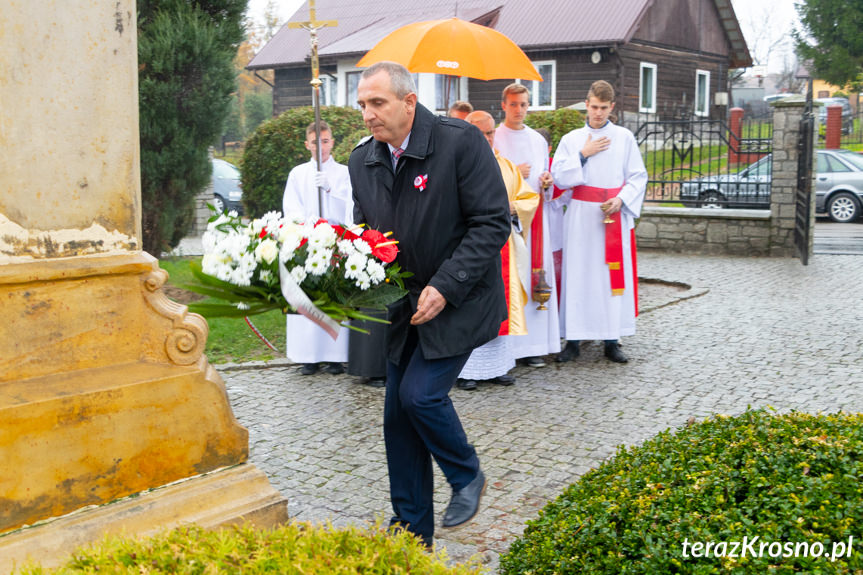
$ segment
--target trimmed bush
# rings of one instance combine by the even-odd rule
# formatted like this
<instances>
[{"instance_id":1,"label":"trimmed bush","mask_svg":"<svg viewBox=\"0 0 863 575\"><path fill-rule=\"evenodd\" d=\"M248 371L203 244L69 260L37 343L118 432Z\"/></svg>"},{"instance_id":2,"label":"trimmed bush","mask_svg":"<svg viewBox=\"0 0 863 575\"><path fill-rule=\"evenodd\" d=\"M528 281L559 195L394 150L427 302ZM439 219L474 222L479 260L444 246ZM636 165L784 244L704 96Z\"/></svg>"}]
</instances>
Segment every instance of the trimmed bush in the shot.
<instances>
[{"instance_id":1,"label":"trimmed bush","mask_svg":"<svg viewBox=\"0 0 863 575\"><path fill-rule=\"evenodd\" d=\"M535 129L542 128L548 129L552 137L552 151L556 150L560 140L564 135L573 130L584 126L585 122L584 116L578 111L570 108L561 108L553 111L542 111L529 113L525 119L525 124Z\"/></svg>"},{"instance_id":2,"label":"trimmed bush","mask_svg":"<svg viewBox=\"0 0 863 575\"><path fill-rule=\"evenodd\" d=\"M309 161L311 155L304 145L306 127L315 120L313 107L300 107L289 110L259 126L246 142L240 167L244 206L248 217L259 217L270 210L281 211L285 185L289 173L295 166ZM364 127L361 112L349 107L321 107L321 119L329 124L337 143Z\"/></svg>"},{"instance_id":3,"label":"trimmed bush","mask_svg":"<svg viewBox=\"0 0 863 575\"><path fill-rule=\"evenodd\" d=\"M445 552L429 553L424 551L417 539L403 531L392 533L378 525L364 529L353 527L341 529L307 523L292 523L273 530L259 530L246 526L210 531L194 526L184 527L162 533L150 539L108 538L96 546L79 552L63 566L55 570L32 567L21 572L26 575L95 573L124 574L214 574L219 573L268 574L272 575L325 573L356 574L372 574L409 573L463 575L481 573L478 563L447 566Z\"/></svg>"},{"instance_id":4,"label":"trimmed bush","mask_svg":"<svg viewBox=\"0 0 863 575\"><path fill-rule=\"evenodd\" d=\"M337 162L347 165L351 152L363 138L371 135L370 131L365 127L355 131L338 140L332 151L333 156Z\"/></svg>"},{"instance_id":5,"label":"trimmed bush","mask_svg":"<svg viewBox=\"0 0 863 575\"><path fill-rule=\"evenodd\" d=\"M863 516L863 418L860 414L812 415L797 413L778 416L759 409L732 418L721 416L672 432L666 431L638 447L619 449L615 457L588 473L545 507L501 560L502 574L668 574L862 573L863 567L863 543L860 539Z\"/></svg>"}]
</instances>

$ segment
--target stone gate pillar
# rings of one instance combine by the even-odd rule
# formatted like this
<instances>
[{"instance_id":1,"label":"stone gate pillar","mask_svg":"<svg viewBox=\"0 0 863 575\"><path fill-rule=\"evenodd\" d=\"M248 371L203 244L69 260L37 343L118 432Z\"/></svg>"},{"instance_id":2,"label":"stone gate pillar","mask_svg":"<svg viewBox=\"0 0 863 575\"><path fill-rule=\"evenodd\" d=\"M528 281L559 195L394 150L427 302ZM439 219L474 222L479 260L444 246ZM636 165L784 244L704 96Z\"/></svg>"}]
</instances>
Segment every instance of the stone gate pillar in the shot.
<instances>
[{"instance_id":1,"label":"stone gate pillar","mask_svg":"<svg viewBox=\"0 0 863 575\"><path fill-rule=\"evenodd\" d=\"M780 257L794 257L796 253L794 234L797 210L796 203L796 194L798 183L798 164L800 152L798 145L801 136L800 123L804 113L806 104L804 99L787 98L771 103L773 111L773 172L771 192L771 204L770 255ZM814 229L814 181L810 191L809 230ZM814 234L809 234L809 253L812 254L812 239Z\"/></svg>"},{"instance_id":2,"label":"stone gate pillar","mask_svg":"<svg viewBox=\"0 0 863 575\"><path fill-rule=\"evenodd\" d=\"M0 573L29 556L50 563L78 544L118 529L141 534L189 520L208 526L248 518L267 524L286 519L286 505L261 472L248 464L248 432L235 421L221 378L202 355L208 331L205 320L168 299L160 289L168 277L153 257L141 251L141 212L138 135L136 15L134 0L32 0L4 5L0 13L0 213L0 460L0 544ZM173 483L170 487L137 497L132 507L118 503L24 530L18 528Z\"/></svg>"}]
</instances>

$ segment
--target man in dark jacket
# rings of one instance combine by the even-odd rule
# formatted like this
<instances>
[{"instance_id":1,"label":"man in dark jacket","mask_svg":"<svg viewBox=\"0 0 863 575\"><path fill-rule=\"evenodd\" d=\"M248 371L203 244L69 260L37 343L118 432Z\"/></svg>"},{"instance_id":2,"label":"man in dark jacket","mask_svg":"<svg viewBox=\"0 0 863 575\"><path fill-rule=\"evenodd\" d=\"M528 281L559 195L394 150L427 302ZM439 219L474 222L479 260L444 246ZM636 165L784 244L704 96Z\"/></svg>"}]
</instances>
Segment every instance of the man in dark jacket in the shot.
<instances>
[{"instance_id":1,"label":"man in dark jacket","mask_svg":"<svg viewBox=\"0 0 863 575\"><path fill-rule=\"evenodd\" d=\"M384 417L384 428L394 525L403 526L431 545L434 531L432 456L438 463L454 492L441 524L446 528L468 522L476 513L487 482L448 395L472 349L494 339L507 312L498 256L510 233L508 197L496 160L479 130L460 120L438 117L418 103L412 76L403 66L384 61L364 70L358 86L358 102L373 137L361 142L350 155L349 166L355 205L355 221L384 232L391 231L399 242L398 264L415 275L405 281L410 294L389 308L388 370Z\"/></svg>"}]
</instances>

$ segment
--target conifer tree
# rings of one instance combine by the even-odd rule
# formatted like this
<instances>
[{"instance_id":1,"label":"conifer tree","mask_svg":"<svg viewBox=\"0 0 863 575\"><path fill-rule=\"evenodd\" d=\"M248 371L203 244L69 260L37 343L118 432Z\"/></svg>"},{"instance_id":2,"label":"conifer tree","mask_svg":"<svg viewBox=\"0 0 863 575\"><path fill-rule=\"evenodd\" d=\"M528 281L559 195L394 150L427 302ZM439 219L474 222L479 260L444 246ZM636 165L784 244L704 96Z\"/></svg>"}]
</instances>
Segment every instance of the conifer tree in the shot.
<instances>
[{"instance_id":1,"label":"conifer tree","mask_svg":"<svg viewBox=\"0 0 863 575\"><path fill-rule=\"evenodd\" d=\"M858 93L863 86L863 34L859 33L863 25L863 3L859 0L806 0L795 5L801 22L801 29L794 31L797 52L803 60L809 62L816 77L839 87L849 86Z\"/></svg>"},{"instance_id":2,"label":"conifer tree","mask_svg":"<svg viewBox=\"0 0 863 575\"><path fill-rule=\"evenodd\" d=\"M228 113L230 96L235 89L235 74L232 61L243 36L242 18L248 0L138 0L139 99L143 230L143 249L158 257L162 251L178 244L190 225L194 196L208 185L211 171L207 149L216 142Z\"/></svg>"}]
</instances>

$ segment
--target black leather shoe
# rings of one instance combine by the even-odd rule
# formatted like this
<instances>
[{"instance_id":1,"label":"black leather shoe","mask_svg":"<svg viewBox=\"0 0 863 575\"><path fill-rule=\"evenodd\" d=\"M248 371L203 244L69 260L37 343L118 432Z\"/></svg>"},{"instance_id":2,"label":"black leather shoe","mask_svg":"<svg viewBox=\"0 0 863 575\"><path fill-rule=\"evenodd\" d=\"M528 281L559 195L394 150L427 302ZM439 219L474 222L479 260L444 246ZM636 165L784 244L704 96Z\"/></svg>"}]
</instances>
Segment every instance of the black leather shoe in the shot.
<instances>
[{"instance_id":1,"label":"black leather shoe","mask_svg":"<svg viewBox=\"0 0 863 575\"><path fill-rule=\"evenodd\" d=\"M605 343L605 355L610 361L618 363L627 363L628 359L626 355L621 351L619 342L614 342L610 343Z\"/></svg>"},{"instance_id":2,"label":"black leather shoe","mask_svg":"<svg viewBox=\"0 0 863 575\"><path fill-rule=\"evenodd\" d=\"M516 381L515 377L509 374L505 374L491 379L491 383L504 386L509 386L513 385Z\"/></svg>"},{"instance_id":3,"label":"black leather shoe","mask_svg":"<svg viewBox=\"0 0 863 575\"><path fill-rule=\"evenodd\" d=\"M385 387L385 378L363 378L359 380L358 379L358 383L371 387L376 388L381 388Z\"/></svg>"},{"instance_id":4,"label":"black leather shoe","mask_svg":"<svg viewBox=\"0 0 863 575\"><path fill-rule=\"evenodd\" d=\"M530 367L538 368L545 367L547 364L542 358L537 356L532 356L534 357L529 357L525 358L525 364Z\"/></svg>"},{"instance_id":5,"label":"black leather shoe","mask_svg":"<svg viewBox=\"0 0 863 575\"><path fill-rule=\"evenodd\" d=\"M303 375L311 375L317 373L319 368L317 363L306 363L302 365L300 372Z\"/></svg>"},{"instance_id":6,"label":"black leather shoe","mask_svg":"<svg viewBox=\"0 0 863 575\"><path fill-rule=\"evenodd\" d=\"M337 375L344 373L344 369L342 364L337 362L328 362L325 370L328 374Z\"/></svg>"},{"instance_id":7,"label":"black leather shoe","mask_svg":"<svg viewBox=\"0 0 863 575\"><path fill-rule=\"evenodd\" d=\"M418 539L421 544L426 552L433 552L434 548L434 541L433 536L421 536L417 535Z\"/></svg>"},{"instance_id":8,"label":"black leather shoe","mask_svg":"<svg viewBox=\"0 0 863 575\"><path fill-rule=\"evenodd\" d=\"M475 478L466 486L457 492L453 492L451 500L445 512L441 527L448 528L455 527L463 524L471 520L478 512L481 498L484 493L487 482L483 472L480 470Z\"/></svg>"},{"instance_id":9,"label":"black leather shoe","mask_svg":"<svg viewBox=\"0 0 863 575\"><path fill-rule=\"evenodd\" d=\"M568 362L573 360L580 356L580 346L578 341L567 341L563 351L560 352L556 357L556 362Z\"/></svg>"},{"instance_id":10,"label":"black leather shoe","mask_svg":"<svg viewBox=\"0 0 863 575\"><path fill-rule=\"evenodd\" d=\"M423 535L411 532L426 552L432 552L434 548L434 539L432 535ZM389 528L393 533L408 532L407 526L394 516L390 520Z\"/></svg>"},{"instance_id":11,"label":"black leather shoe","mask_svg":"<svg viewBox=\"0 0 863 575\"><path fill-rule=\"evenodd\" d=\"M459 389L470 390L477 390L477 382L474 380L470 380L458 378L456 385Z\"/></svg>"}]
</instances>

